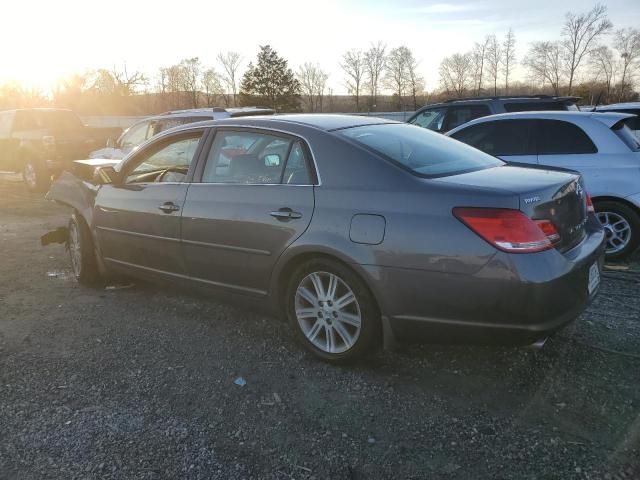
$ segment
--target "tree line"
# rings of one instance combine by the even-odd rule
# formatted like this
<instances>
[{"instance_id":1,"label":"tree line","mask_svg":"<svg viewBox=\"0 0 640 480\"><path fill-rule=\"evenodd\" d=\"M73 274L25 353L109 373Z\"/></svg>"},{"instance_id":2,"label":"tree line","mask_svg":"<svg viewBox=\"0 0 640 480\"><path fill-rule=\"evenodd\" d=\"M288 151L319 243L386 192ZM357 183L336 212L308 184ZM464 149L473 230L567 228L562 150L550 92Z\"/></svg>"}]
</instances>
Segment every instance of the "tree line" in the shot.
<instances>
[{"instance_id":1,"label":"tree line","mask_svg":"<svg viewBox=\"0 0 640 480\"><path fill-rule=\"evenodd\" d=\"M564 23L557 39L532 42L520 63L526 73L525 81L513 82L513 73L518 64L515 54L516 37L510 28L502 40L493 35L486 36L482 42L476 42L470 52L456 53L443 59L440 65L440 81L443 91L452 97L522 93L546 93L584 96L588 103L598 101L606 103L636 99L638 95L634 90L635 78L640 68L640 30L636 28L623 28L615 30L612 23L608 18L606 5L597 4L590 11L582 13L567 12ZM611 46L604 44L603 39L613 36Z\"/></svg>"},{"instance_id":2,"label":"tree line","mask_svg":"<svg viewBox=\"0 0 640 480\"><path fill-rule=\"evenodd\" d=\"M247 63L238 52L218 52L213 65L206 65L197 57L186 58L173 65L161 67L152 78L138 71L129 71L126 65L120 68L102 69L73 75L56 85L50 95L12 83L0 84L0 108L49 105L69 107L85 114L145 114L177 109L222 106L227 107L253 105L268 106L279 112L293 112L413 110L425 103L453 97L507 94L576 94L585 98L586 103L620 101L638 98L633 86L640 67L640 30L636 28L614 29L604 5L598 4L586 13L566 13L563 26L557 39L532 42L520 62L516 56L516 36L511 28L500 38L493 33L474 45L470 51L446 56L439 65L440 88L426 92L420 62L411 49L404 45L390 47L382 42L372 43L368 48L346 50L339 60L342 83L349 95L336 95L329 85L329 75L318 63L306 62L295 69L269 45L261 45L256 59ZM516 81L515 72L520 68L527 75ZM602 41L610 36L610 47Z\"/></svg>"}]
</instances>

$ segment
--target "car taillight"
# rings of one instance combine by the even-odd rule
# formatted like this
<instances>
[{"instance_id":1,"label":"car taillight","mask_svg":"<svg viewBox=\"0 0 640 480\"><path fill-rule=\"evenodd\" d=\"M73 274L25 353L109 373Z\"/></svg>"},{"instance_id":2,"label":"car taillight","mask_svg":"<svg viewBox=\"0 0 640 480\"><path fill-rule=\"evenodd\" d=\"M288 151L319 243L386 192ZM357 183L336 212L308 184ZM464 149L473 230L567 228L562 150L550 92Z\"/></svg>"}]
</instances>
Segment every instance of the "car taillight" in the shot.
<instances>
[{"instance_id":1,"label":"car taillight","mask_svg":"<svg viewBox=\"0 0 640 480\"><path fill-rule=\"evenodd\" d=\"M595 213L594 205L590 196L587 192L586 194L586 200L587 212L590 213Z\"/></svg>"},{"instance_id":2,"label":"car taillight","mask_svg":"<svg viewBox=\"0 0 640 480\"><path fill-rule=\"evenodd\" d=\"M537 225L551 242L553 244L554 244L560 241L560 236L555 226L551 221L547 220L535 220L536 225Z\"/></svg>"},{"instance_id":3,"label":"car taillight","mask_svg":"<svg viewBox=\"0 0 640 480\"><path fill-rule=\"evenodd\" d=\"M482 238L500 250L512 253L527 253L538 252L553 248L554 244L559 241L560 237L555 227L550 221L544 220L534 221L518 210L508 209L455 207L453 211L454 216Z\"/></svg>"}]
</instances>

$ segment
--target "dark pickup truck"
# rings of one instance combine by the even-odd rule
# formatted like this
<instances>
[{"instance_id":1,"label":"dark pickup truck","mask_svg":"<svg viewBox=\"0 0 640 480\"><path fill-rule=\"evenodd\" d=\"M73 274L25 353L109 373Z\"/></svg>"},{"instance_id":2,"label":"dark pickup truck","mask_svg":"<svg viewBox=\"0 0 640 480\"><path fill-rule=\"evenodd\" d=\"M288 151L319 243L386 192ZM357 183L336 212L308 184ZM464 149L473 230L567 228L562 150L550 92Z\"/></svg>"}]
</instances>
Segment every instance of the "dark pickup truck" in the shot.
<instances>
[{"instance_id":1,"label":"dark pickup truck","mask_svg":"<svg viewBox=\"0 0 640 480\"><path fill-rule=\"evenodd\" d=\"M101 128L85 126L74 112L64 109L37 108L0 111L0 170L21 171L27 187L32 191L46 191L50 185L51 177L70 167L72 161L87 158L91 151L103 146L109 138L117 138L121 133L121 128Z\"/></svg>"}]
</instances>

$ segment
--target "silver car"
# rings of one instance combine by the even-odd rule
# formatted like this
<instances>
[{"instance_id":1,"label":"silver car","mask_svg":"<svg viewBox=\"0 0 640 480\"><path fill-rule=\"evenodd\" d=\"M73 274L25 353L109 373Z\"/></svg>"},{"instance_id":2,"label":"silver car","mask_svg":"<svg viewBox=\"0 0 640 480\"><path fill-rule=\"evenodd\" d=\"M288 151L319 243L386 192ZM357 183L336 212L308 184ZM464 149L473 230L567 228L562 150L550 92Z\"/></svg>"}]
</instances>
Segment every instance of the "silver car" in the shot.
<instances>
[{"instance_id":1,"label":"silver car","mask_svg":"<svg viewBox=\"0 0 640 480\"><path fill-rule=\"evenodd\" d=\"M450 131L446 135L511 163L540 165L564 168L580 172L584 179L586 187L593 200L596 211L607 235L607 257L613 260L627 257L640 244L640 144L625 124L632 115L619 113L555 112L527 112L496 115L475 120Z\"/></svg>"}]
</instances>

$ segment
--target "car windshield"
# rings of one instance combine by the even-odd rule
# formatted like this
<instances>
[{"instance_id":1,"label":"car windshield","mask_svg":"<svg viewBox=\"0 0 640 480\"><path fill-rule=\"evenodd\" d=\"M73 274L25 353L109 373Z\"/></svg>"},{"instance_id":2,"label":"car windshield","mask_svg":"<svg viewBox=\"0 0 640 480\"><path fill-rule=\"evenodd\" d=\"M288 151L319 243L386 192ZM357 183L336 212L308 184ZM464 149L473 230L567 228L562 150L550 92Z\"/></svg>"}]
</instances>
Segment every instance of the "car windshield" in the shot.
<instances>
[{"instance_id":1,"label":"car windshield","mask_svg":"<svg viewBox=\"0 0 640 480\"><path fill-rule=\"evenodd\" d=\"M398 164L419 176L426 177L435 177L453 175L503 165L504 163L496 158L452 139L426 129L406 124L383 124L354 127L338 130L338 134L342 135Z\"/></svg>"}]
</instances>

